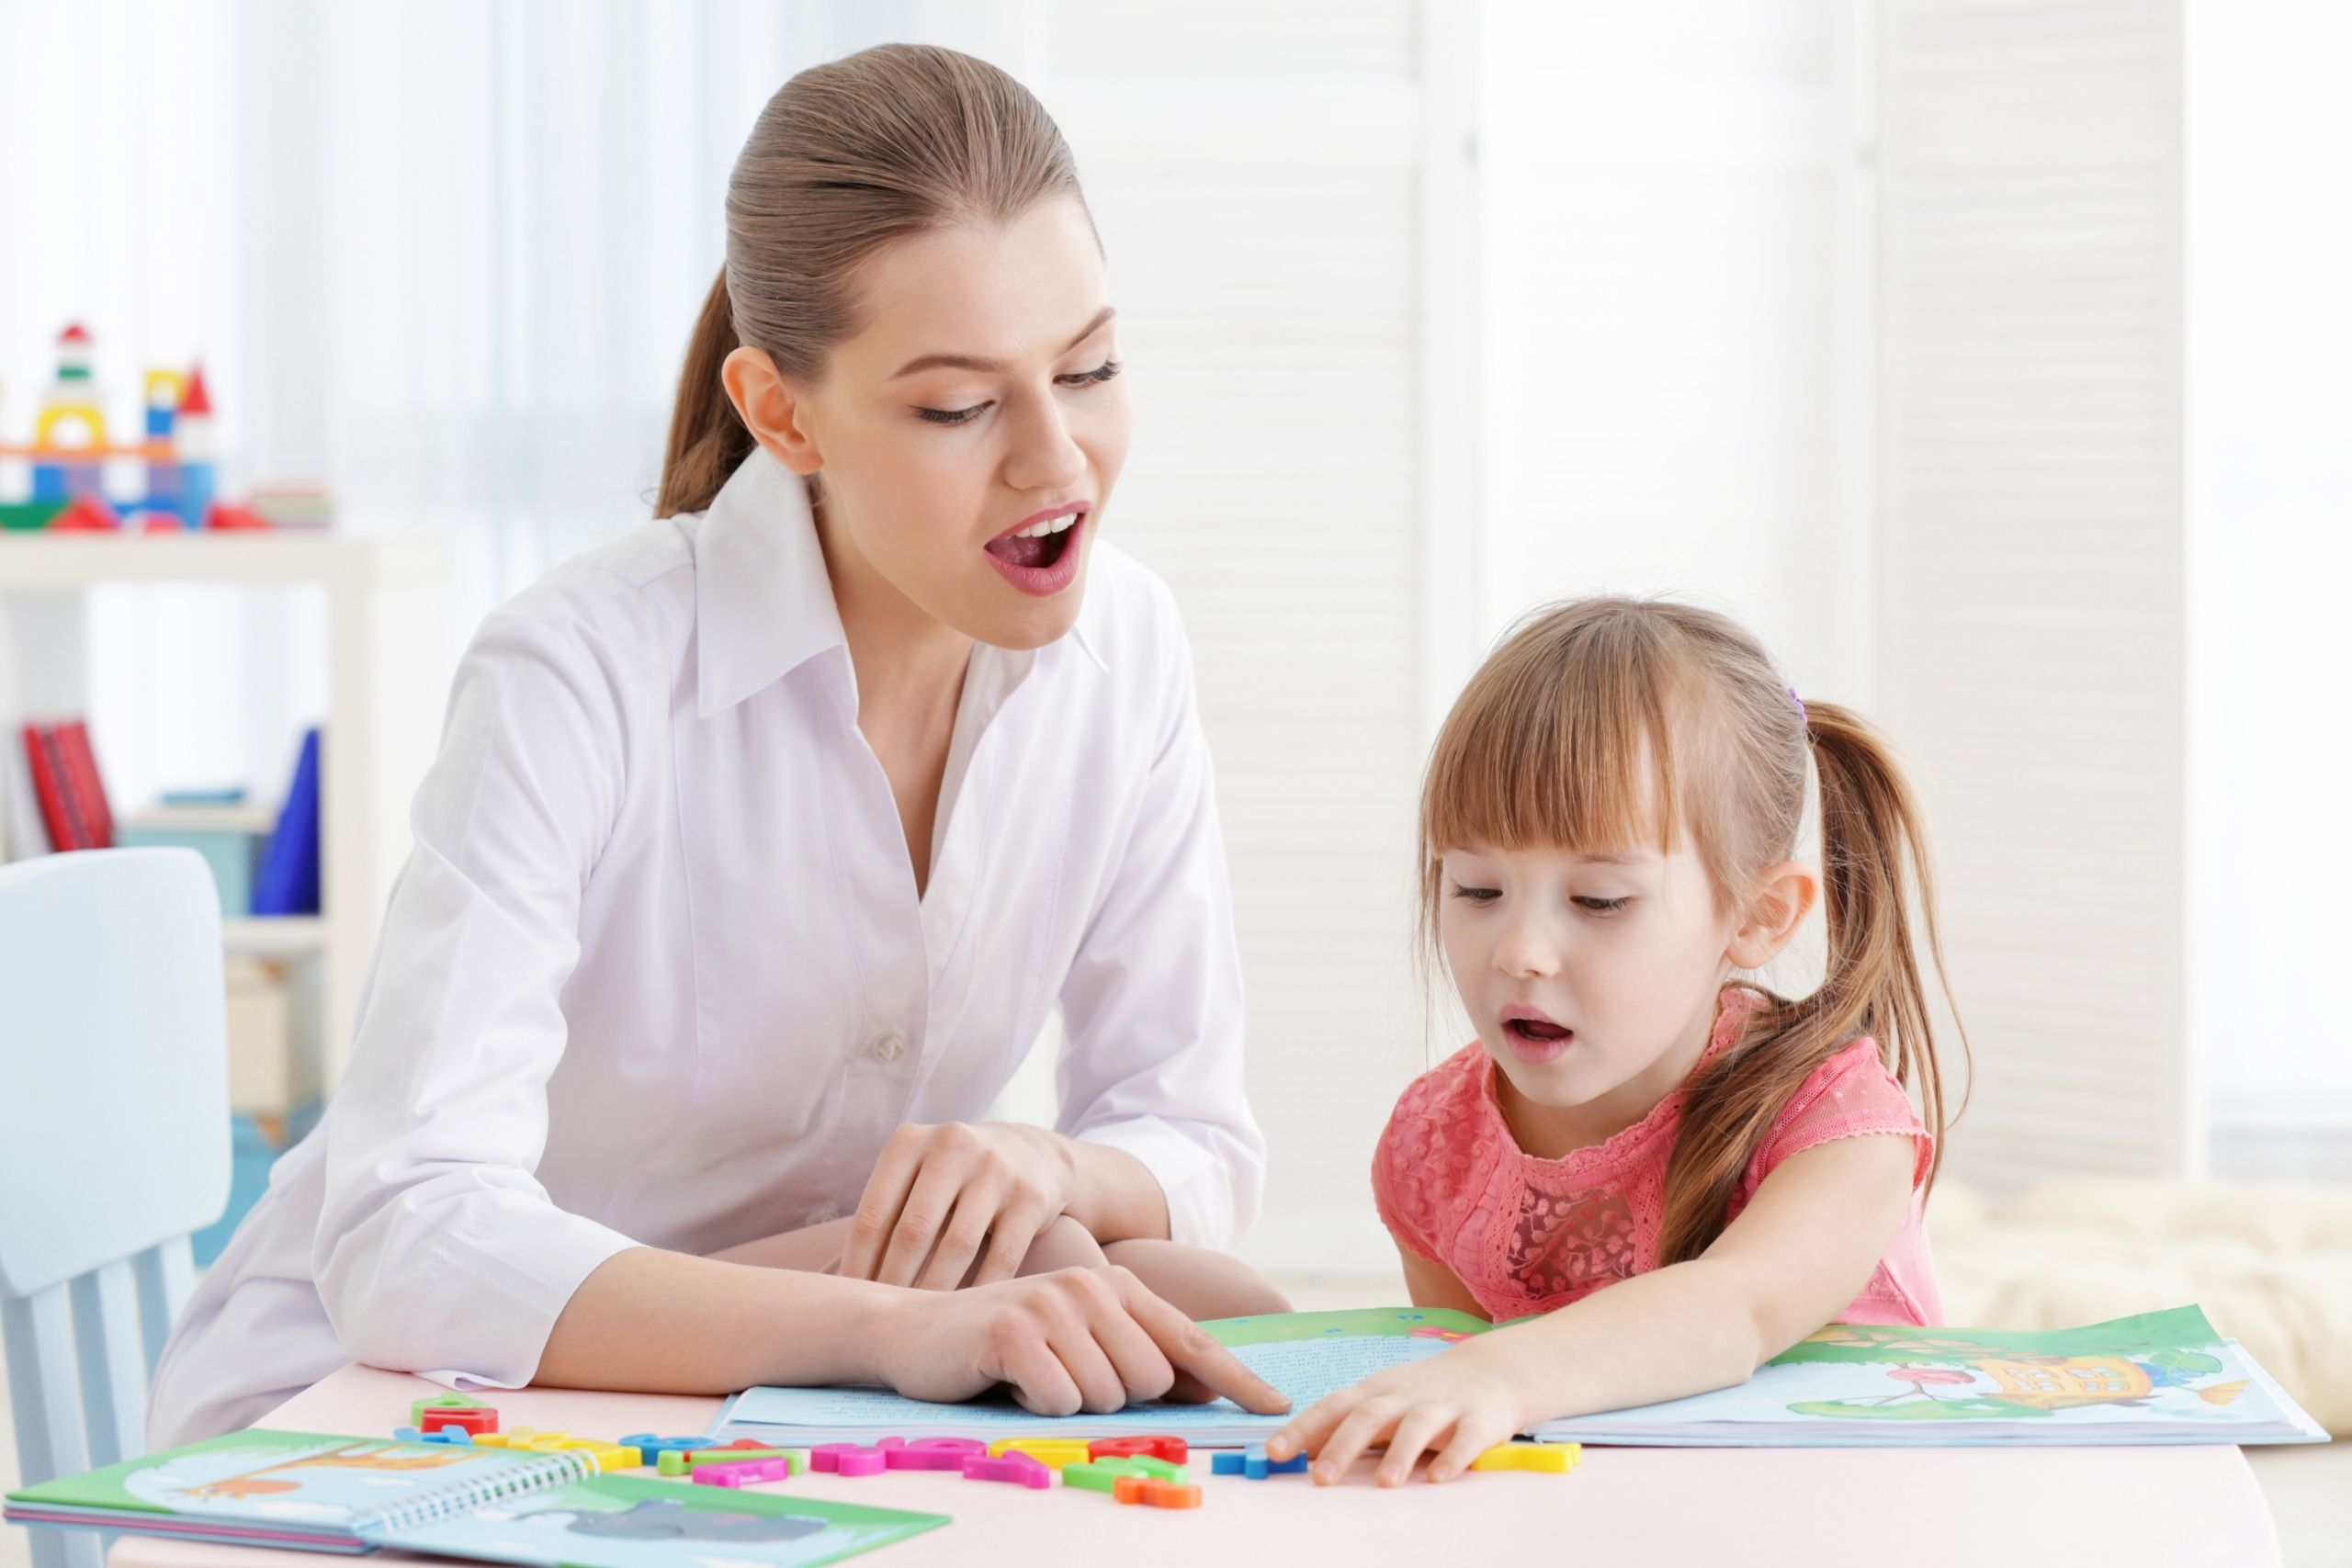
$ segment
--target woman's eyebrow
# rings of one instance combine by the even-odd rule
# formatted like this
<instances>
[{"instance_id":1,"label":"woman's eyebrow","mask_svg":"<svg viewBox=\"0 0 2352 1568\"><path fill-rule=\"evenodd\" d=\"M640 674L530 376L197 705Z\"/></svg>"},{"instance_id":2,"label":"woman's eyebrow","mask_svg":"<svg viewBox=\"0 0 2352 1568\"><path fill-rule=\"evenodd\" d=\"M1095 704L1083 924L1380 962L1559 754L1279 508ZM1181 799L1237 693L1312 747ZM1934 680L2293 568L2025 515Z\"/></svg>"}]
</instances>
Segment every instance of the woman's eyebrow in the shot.
<instances>
[{"instance_id":1,"label":"woman's eyebrow","mask_svg":"<svg viewBox=\"0 0 2352 1568\"><path fill-rule=\"evenodd\" d=\"M987 373L1001 372L1006 367L1002 362L980 356L951 354L933 354L921 356L905 364L888 379L894 380L920 371L937 368L957 368ZM1079 332L1071 338L1061 352L1065 353L1091 336L1115 315L1114 307L1105 306Z\"/></svg>"}]
</instances>

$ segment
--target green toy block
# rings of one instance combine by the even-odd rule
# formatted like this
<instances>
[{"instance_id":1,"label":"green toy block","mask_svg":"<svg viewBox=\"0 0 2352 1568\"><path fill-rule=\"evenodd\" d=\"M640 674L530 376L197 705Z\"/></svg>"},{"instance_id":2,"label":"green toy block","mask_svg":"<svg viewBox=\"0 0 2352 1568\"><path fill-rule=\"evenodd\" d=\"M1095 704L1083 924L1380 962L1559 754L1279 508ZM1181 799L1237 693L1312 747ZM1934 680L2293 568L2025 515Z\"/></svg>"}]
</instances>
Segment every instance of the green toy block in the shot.
<instances>
[{"instance_id":1,"label":"green toy block","mask_svg":"<svg viewBox=\"0 0 2352 1568\"><path fill-rule=\"evenodd\" d=\"M65 503L47 502L0 503L0 530L30 532L44 530L52 518L64 510Z\"/></svg>"}]
</instances>

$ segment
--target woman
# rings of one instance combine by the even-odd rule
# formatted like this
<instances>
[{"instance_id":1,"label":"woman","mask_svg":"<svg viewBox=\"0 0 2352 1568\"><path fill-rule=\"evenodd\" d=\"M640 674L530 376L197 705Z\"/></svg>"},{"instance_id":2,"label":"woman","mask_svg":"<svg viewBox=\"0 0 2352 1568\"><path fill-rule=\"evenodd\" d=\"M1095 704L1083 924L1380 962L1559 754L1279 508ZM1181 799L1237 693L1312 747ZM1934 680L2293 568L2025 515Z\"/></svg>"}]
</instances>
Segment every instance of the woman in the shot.
<instances>
[{"instance_id":1,"label":"woman","mask_svg":"<svg viewBox=\"0 0 2352 1568\"><path fill-rule=\"evenodd\" d=\"M655 522L555 571L487 620L457 674L441 751L415 802L416 845L392 895L348 1070L322 1126L277 1165L269 1191L197 1293L158 1369L150 1434L161 1445L236 1427L351 1359L471 1383L711 1392L763 1382L881 1382L920 1397L961 1398L1001 1381L1038 1411L1101 1410L1169 1391L1284 1404L1186 1318L1282 1305L1250 1271L1217 1253L1255 1213L1263 1145L1242 1097L1238 970L1207 756L1193 710L1188 649L1165 587L1096 538L1128 443L1128 411L1101 254L1066 146L1035 98L996 69L948 51L889 46L803 73L767 105L731 175L727 261L689 346ZM1067 1027L1058 1131L975 1124L1058 1003Z\"/></svg>"}]
</instances>

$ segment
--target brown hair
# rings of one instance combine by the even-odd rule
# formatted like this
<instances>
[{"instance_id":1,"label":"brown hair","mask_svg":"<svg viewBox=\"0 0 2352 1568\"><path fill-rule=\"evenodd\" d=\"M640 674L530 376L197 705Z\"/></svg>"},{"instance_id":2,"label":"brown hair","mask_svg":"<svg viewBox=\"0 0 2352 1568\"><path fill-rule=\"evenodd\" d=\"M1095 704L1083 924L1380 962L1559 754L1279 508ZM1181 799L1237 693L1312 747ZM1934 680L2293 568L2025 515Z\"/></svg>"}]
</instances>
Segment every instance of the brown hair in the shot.
<instances>
[{"instance_id":1,"label":"brown hair","mask_svg":"<svg viewBox=\"0 0 2352 1568\"><path fill-rule=\"evenodd\" d=\"M1084 205L1073 160L1056 125L1033 96L1002 70L970 56L937 47L893 44L876 47L799 73L775 94L760 115L732 170L728 191L726 262L705 301L686 352L668 439L656 516L704 510L754 445L721 384L720 370L729 352L745 344L766 351L786 376L818 382L831 348L859 330L853 276L862 260L895 240L963 220L1011 221L1047 197L1066 196Z\"/></svg>"},{"instance_id":2,"label":"brown hair","mask_svg":"<svg viewBox=\"0 0 2352 1568\"><path fill-rule=\"evenodd\" d=\"M1613 849L1650 840L1670 853L1687 831L1724 909L1740 906L1756 874L1793 855L1804 804L1808 754L1818 772L1828 960L1825 980L1809 998L1773 997L1747 1016L1744 1035L1691 1078L1667 1176L1659 1266L1699 1257L1723 1230L1734 1189L1781 1110L1815 1067L1859 1035L1874 1036L1888 1069L1916 1090L1940 1163L1946 1108L1915 937L1923 937L1951 1005L1934 912L1934 886L1920 807L1884 739L1857 713L1826 701L1800 705L1759 644L1732 620L1707 610L1665 602L1598 597L1548 607L1521 621L1469 682L1438 735L1425 778L1419 820L1421 947L1436 964L1442 854L1450 847Z\"/></svg>"}]
</instances>

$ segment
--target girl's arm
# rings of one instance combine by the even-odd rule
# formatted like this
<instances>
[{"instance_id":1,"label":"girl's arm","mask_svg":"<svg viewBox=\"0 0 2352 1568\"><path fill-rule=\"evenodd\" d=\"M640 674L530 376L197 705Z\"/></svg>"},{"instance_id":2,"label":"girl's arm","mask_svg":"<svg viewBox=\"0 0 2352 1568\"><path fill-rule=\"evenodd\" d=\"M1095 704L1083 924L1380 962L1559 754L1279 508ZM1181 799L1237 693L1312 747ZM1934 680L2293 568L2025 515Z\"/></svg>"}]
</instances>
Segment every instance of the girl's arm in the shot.
<instances>
[{"instance_id":1,"label":"girl's arm","mask_svg":"<svg viewBox=\"0 0 2352 1568\"><path fill-rule=\"evenodd\" d=\"M1367 1446L1385 1443L1380 1483L1401 1483L1422 1451L1431 1451L1430 1480L1450 1479L1485 1450L1545 1420L1691 1395L1744 1382L1758 1365L1835 1317L1866 1285L1909 1207L1917 1154L1909 1136L1870 1134L1826 1142L1792 1156L1772 1170L1740 1216L1700 1258L1624 1280L1544 1317L1466 1341L1429 1360L1391 1369L1324 1400L1267 1441L1270 1459L1312 1451L1317 1482L1335 1481Z\"/></svg>"},{"instance_id":2,"label":"girl's arm","mask_svg":"<svg viewBox=\"0 0 2352 1568\"><path fill-rule=\"evenodd\" d=\"M1444 1265L1428 1260L1399 1242L1398 1249L1410 1301L1415 1306L1448 1308L1483 1318L1488 1315L1459 1277Z\"/></svg>"}]
</instances>

